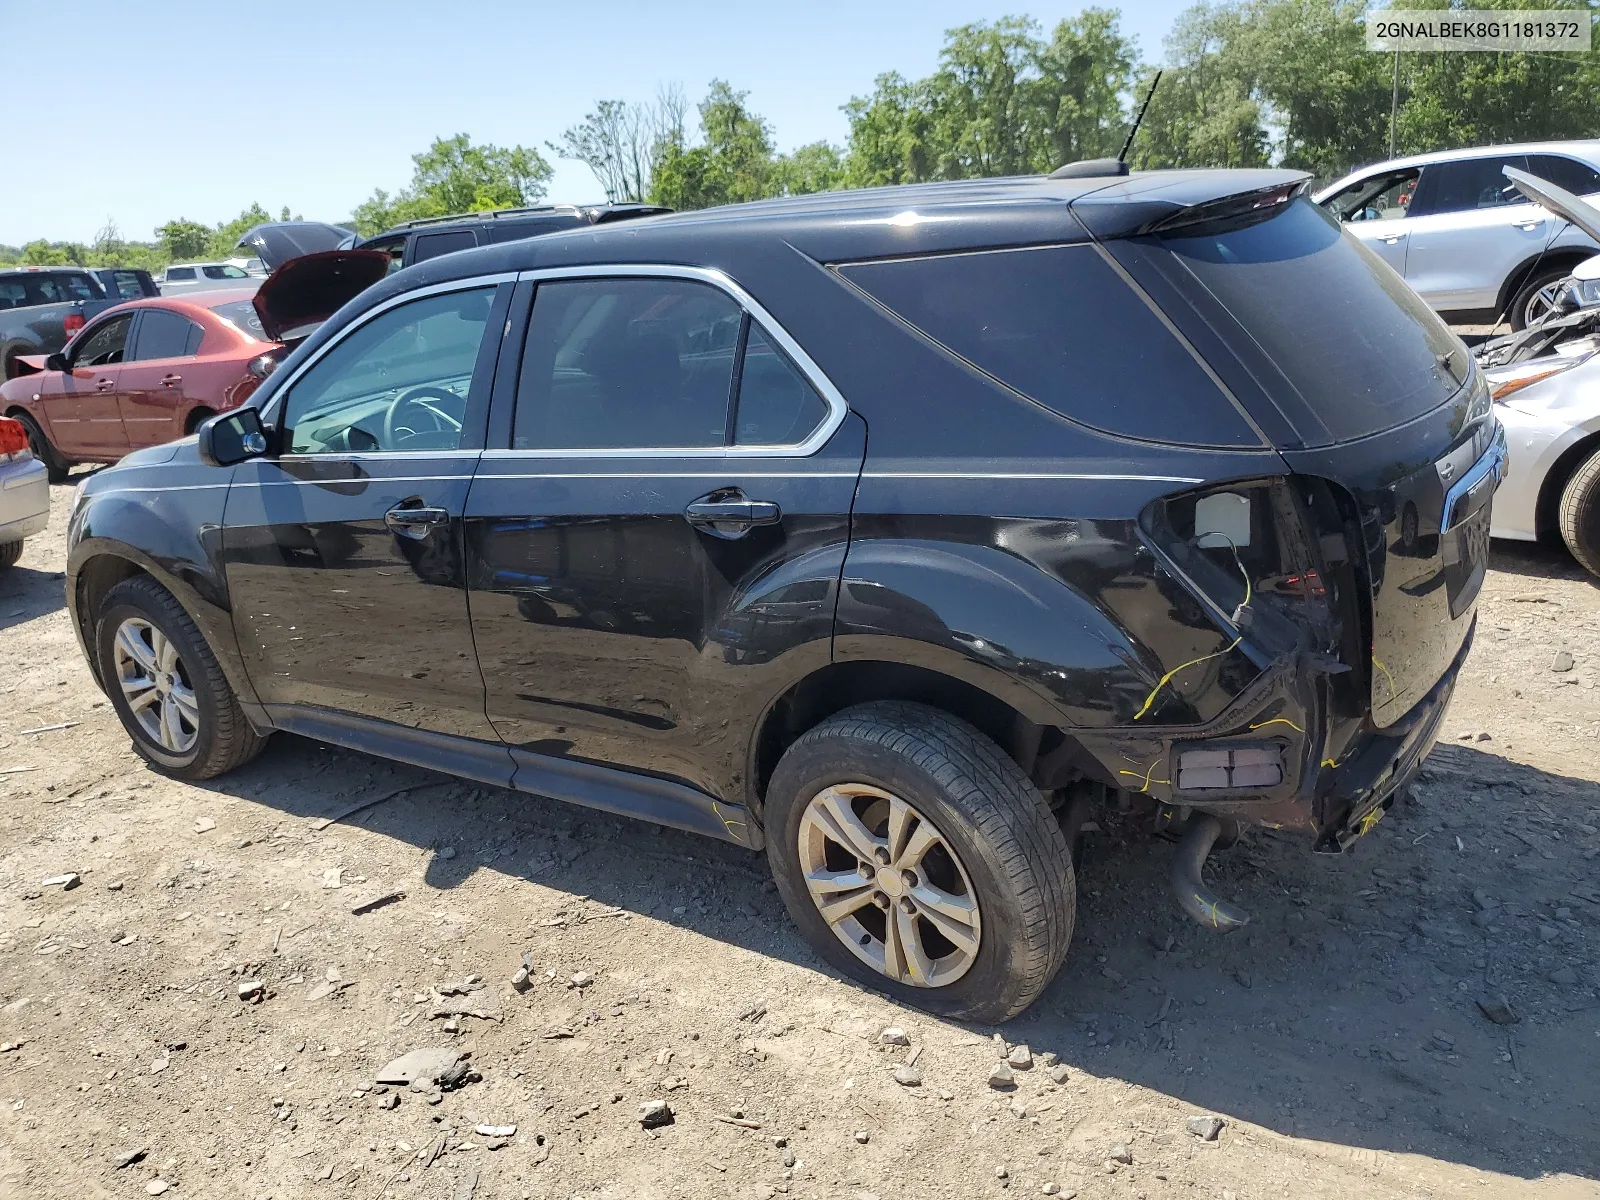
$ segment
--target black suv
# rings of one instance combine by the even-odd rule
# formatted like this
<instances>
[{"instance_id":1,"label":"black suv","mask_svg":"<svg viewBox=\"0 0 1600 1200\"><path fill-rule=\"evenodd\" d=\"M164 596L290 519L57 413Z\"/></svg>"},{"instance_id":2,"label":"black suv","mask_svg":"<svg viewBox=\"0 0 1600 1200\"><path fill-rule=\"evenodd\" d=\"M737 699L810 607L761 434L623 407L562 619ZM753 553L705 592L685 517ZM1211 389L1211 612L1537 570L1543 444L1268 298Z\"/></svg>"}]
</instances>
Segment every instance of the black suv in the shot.
<instances>
[{"instance_id":1,"label":"black suv","mask_svg":"<svg viewBox=\"0 0 1600 1200\"><path fill-rule=\"evenodd\" d=\"M195 439L137 453L87 480L72 510L67 596L85 654L143 757L171 775L206 779L241 765L277 729L766 850L782 896L808 938L837 968L909 1002L974 1019L1004 1019L1037 997L1066 955L1075 915L1073 840L1103 804L1141 812L1174 838L1177 900L1209 928L1232 929L1247 917L1201 882L1205 855L1246 821L1304 833L1308 848L1337 852L1380 818L1428 752L1470 641L1505 442L1469 353L1396 275L1303 196L1304 176L1279 170L968 182L795 198L537 238L435 259L379 282L310 336L242 409L210 420Z\"/></svg>"},{"instance_id":2,"label":"black suv","mask_svg":"<svg viewBox=\"0 0 1600 1200\"><path fill-rule=\"evenodd\" d=\"M421 219L405 223L368 238L351 242L354 247L388 252L396 269L457 251L610 222L668 213L670 209L646 204L620 203L599 205L554 205L506 209Z\"/></svg>"}]
</instances>

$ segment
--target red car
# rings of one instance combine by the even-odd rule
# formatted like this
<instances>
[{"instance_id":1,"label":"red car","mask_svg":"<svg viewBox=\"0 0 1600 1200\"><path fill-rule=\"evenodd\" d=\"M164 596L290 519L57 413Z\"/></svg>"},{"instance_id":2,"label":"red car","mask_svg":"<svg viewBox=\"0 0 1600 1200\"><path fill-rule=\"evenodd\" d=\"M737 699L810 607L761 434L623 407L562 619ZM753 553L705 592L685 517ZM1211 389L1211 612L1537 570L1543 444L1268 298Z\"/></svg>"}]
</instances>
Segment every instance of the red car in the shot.
<instances>
[{"instance_id":1,"label":"red car","mask_svg":"<svg viewBox=\"0 0 1600 1200\"><path fill-rule=\"evenodd\" d=\"M187 436L205 417L241 405L290 349L351 298L386 274L390 256L379 251L330 251L290 260L252 292L233 289L139 300L111 308L91 321L58 355L19 357L20 374L0 386L0 414L18 419L26 428L34 455L47 465L52 482L64 482L69 466L79 462L115 462L128 452Z\"/></svg>"}]
</instances>

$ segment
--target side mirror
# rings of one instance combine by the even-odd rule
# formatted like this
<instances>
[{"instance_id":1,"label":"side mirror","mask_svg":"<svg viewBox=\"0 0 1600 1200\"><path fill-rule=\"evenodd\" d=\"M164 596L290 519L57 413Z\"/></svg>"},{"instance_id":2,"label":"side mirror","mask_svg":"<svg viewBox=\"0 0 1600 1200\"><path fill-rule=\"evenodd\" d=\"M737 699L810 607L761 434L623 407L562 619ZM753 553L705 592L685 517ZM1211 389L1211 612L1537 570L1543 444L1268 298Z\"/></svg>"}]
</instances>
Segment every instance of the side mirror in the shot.
<instances>
[{"instance_id":1,"label":"side mirror","mask_svg":"<svg viewBox=\"0 0 1600 1200\"><path fill-rule=\"evenodd\" d=\"M65 372L70 371L70 365L62 353L58 352L48 355L45 361L45 369L50 371Z\"/></svg>"},{"instance_id":2,"label":"side mirror","mask_svg":"<svg viewBox=\"0 0 1600 1200\"><path fill-rule=\"evenodd\" d=\"M212 466L229 466L266 453L269 445L267 434L260 422L259 411L248 407L214 416L202 423L197 431L197 449L202 462Z\"/></svg>"}]
</instances>

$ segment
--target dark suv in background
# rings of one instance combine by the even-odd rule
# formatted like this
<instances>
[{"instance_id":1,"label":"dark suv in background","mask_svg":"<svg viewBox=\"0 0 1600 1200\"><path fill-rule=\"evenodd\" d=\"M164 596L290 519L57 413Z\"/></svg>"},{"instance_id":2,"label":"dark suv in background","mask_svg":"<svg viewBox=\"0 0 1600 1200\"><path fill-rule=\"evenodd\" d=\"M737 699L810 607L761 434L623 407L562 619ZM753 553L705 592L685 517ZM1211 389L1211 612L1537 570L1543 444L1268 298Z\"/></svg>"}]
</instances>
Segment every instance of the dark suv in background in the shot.
<instances>
[{"instance_id":1,"label":"dark suv in background","mask_svg":"<svg viewBox=\"0 0 1600 1200\"><path fill-rule=\"evenodd\" d=\"M277 729L765 849L787 907L816 949L841 970L909 1002L976 1020L1002 1020L1037 997L1066 955L1076 913L1072 841L1102 804L1137 810L1180 839L1173 872L1178 903L1211 929L1234 929L1247 915L1206 890L1200 863L1244 821L1302 833L1309 848L1338 852L1380 818L1430 749L1472 633L1504 443L1471 356L1399 278L1304 196L1305 177L1280 170L969 182L804 197L536 238L434 259L377 283L294 351L245 408L212 419L193 440L139 452L87 480L71 514L67 596L84 651L141 755L166 772L198 780L238 767Z\"/></svg>"}]
</instances>

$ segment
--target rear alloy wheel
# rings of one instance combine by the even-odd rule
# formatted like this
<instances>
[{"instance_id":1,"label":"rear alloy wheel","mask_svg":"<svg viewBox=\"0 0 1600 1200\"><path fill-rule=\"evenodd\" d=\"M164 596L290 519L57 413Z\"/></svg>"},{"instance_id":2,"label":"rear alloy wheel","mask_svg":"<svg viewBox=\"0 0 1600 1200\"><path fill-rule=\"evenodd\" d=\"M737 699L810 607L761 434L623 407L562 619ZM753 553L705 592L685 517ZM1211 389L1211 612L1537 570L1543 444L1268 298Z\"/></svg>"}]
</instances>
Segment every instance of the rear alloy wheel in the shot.
<instances>
[{"instance_id":1,"label":"rear alloy wheel","mask_svg":"<svg viewBox=\"0 0 1600 1200\"><path fill-rule=\"evenodd\" d=\"M136 576L112 587L101 607L96 640L99 677L137 752L157 768L180 778L195 780L219 776L256 756L266 741L249 726L220 667L193 620L172 595L149 576Z\"/></svg>"},{"instance_id":2,"label":"rear alloy wheel","mask_svg":"<svg viewBox=\"0 0 1600 1200\"><path fill-rule=\"evenodd\" d=\"M32 417L24 412L17 412L15 417L26 431L30 450L34 457L45 465L47 470L47 481L52 484L66 483L71 465L56 449Z\"/></svg>"},{"instance_id":3,"label":"rear alloy wheel","mask_svg":"<svg viewBox=\"0 0 1600 1200\"><path fill-rule=\"evenodd\" d=\"M1600 451L1595 451L1576 471L1563 490L1558 517L1561 535L1572 555L1591 574L1600 577Z\"/></svg>"},{"instance_id":4,"label":"rear alloy wheel","mask_svg":"<svg viewBox=\"0 0 1600 1200\"><path fill-rule=\"evenodd\" d=\"M1510 307L1510 324L1513 331L1520 332L1551 314L1561 290L1561 283L1570 273L1570 268L1565 266L1543 270L1530 277L1517 292Z\"/></svg>"},{"instance_id":5,"label":"rear alloy wheel","mask_svg":"<svg viewBox=\"0 0 1600 1200\"><path fill-rule=\"evenodd\" d=\"M1075 917L1075 882L1069 847L1047 803L1013 760L971 725L939 710L905 702L874 702L843 711L803 734L783 755L768 786L765 812L771 868L787 909L817 952L838 970L905 1003L966 1020L993 1022L1013 1017L1038 997L1064 960Z\"/></svg>"}]
</instances>

